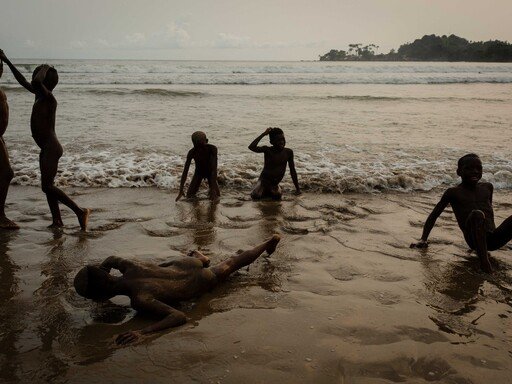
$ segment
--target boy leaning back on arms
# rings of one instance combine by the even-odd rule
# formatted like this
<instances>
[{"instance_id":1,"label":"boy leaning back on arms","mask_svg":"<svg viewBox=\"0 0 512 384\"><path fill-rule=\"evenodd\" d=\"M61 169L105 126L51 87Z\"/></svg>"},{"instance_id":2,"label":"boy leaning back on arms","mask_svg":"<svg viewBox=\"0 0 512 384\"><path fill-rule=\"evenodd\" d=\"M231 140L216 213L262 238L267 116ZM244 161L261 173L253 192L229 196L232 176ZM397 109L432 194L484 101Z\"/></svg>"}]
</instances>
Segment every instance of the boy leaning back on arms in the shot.
<instances>
[{"instance_id":1,"label":"boy leaning back on arms","mask_svg":"<svg viewBox=\"0 0 512 384\"><path fill-rule=\"evenodd\" d=\"M501 248L512 239L512 216L508 217L497 229L494 222L494 213L492 208L493 184L485 182L480 182L482 175L482 163L477 154L468 154L458 159L457 175L461 177L461 183L454 187L448 188L425 222L421 239L418 243L413 243L410 247L424 248L428 246L427 240L436 220L450 203L459 226L469 247L477 252L482 269L487 272L493 272L489 259L488 249L492 251Z\"/></svg>"},{"instance_id":2,"label":"boy leaning back on arms","mask_svg":"<svg viewBox=\"0 0 512 384\"><path fill-rule=\"evenodd\" d=\"M279 128L275 128L269 127L250 144L248 148L252 151L258 153L264 153L264 168L254 189L251 194L252 199L271 198L275 200L280 200L282 195L279 185L283 178L288 164L292 180L296 189L296 194L301 194L300 190L297 175L295 168L293 151L289 148L285 148L286 142L283 131ZM261 139L268 134L272 147L264 146L258 146Z\"/></svg>"}]
</instances>

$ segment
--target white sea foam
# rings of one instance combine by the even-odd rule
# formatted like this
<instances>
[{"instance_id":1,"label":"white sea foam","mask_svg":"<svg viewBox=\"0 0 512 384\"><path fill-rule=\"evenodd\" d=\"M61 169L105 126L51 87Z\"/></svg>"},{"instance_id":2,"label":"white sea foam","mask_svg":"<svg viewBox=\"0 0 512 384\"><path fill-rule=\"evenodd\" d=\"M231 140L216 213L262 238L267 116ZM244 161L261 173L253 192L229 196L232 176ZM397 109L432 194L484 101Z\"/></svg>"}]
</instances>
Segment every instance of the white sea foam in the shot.
<instances>
[{"instance_id":1,"label":"white sea foam","mask_svg":"<svg viewBox=\"0 0 512 384\"><path fill-rule=\"evenodd\" d=\"M353 192L364 193L390 190L409 191L428 191L440 186L453 185L458 182L458 178L454 172L453 161L432 161L412 159L396 161L392 159L375 162L352 162L334 161L323 153L313 155L300 155L295 158L302 190L324 193L336 193ZM156 187L174 190L178 188L184 161L184 157L159 153L140 154L110 151L87 152L80 154L67 154L61 159L57 185L83 187ZM249 155L224 155L219 163L219 183L223 188L247 190L253 186L259 176L262 164L254 163L254 157ZM12 154L15 177L12 183L22 185L39 185L39 173L36 155L23 156L15 149ZM512 162L499 162L487 164L483 179L494 183L497 189L512 189ZM290 178L287 174L282 182L285 188L293 188Z\"/></svg>"}]
</instances>

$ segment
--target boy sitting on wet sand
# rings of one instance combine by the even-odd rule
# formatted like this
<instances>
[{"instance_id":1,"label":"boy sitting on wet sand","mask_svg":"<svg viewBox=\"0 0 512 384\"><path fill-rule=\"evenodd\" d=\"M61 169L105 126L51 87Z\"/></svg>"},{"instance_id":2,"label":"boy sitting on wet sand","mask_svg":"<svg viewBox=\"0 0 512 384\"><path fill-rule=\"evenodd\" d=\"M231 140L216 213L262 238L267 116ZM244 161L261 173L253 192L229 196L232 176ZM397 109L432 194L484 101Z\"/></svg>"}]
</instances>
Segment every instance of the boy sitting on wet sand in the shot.
<instances>
[{"instance_id":1,"label":"boy sitting on wet sand","mask_svg":"<svg viewBox=\"0 0 512 384\"><path fill-rule=\"evenodd\" d=\"M8 125L9 111L7 100L5 93L0 88L0 229L19 229L18 225L6 217L5 212L5 203L10 183L14 175L13 171L10 165L7 149L3 137ZM2 77L3 71L3 63L0 58L0 78Z\"/></svg>"},{"instance_id":2,"label":"boy sitting on wet sand","mask_svg":"<svg viewBox=\"0 0 512 384\"><path fill-rule=\"evenodd\" d=\"M194 146L188 153L181 179L179 193L175 201L178 201L183 195L184 186L186 181L191 161L194 160L195 164L195 172L186 194L187 198L195 197L201 183L205 178L208 182L209 188L209 195L211 200L218 200L220 196L220 192L217 180L217 150L216 146L209 144L205 132L197 131L193 133L191 138Z\"/></svg>"},{"instance_id":3,"label":"boy sitting on wet sand","mask_svg":"<svg viewBox=\"0 0 512 384\"><path fill-rule=\"evenodd\" d=\"M264 153L264 167L257 183L251 194L251 198L255 200L268 197L277 200L281 199L282 193L279 184L283 179L286 169L286 165L289 165L292 180L296 189L296 194L300 194L300 190L294 163L294 155L292 150L284 147L286 143L283 131L279 128L275 128L269 127L250 144L248 148L252 151L258 153ZM268 134L272 147L264 146L257 146L261 139Z\"/></svg>"},{"instance_id":4,"label":"boy sitting on wet sand","mask_svg":"<svg viewBox=\"0 0 512 384\"><path fill-rule=\"evenodd\" d=\"M208 258L198 251L192 251L185 257L158 265L137 262L113 256L109 257L98 266L89 265L79 271L74 280L74 287L79 295L97 301L105 301L117 295L125 295L130 297L132 307L139 312L161 317L161 320L140 330L123 333L116 338L116 343L125 344L135 341L142 335L159 331L184 324L187 320L184 313L172 307L177 302L191 299L211 290L235 271L252 263L265 251L270 255L274 252L280 240L279 235L274 235L271 239L250 250L242 252L212 267ZM111 268L119 270L122 274L121 278L109 274Z\"/></svg>"},{"instance_id":5,"label":"boy sitting on wet sand","mask_svg":"<svg viewBox=\"0 0 512 384\"><path fill-rule=\"evenodd\" d=\"M42 189L46 196L52 216L52 224L48 227L53 228L63 227L59 204L59 202L70 208L75 214L82 230L86 231L90 210L81 208L77 205L61 190L53 184L57 173L59 160L63 153L63 149L57 138L55 131L55 124L57 101L52 92L58 82L58 74L56 69L45 64L38 67L34 70L30 84L8 59L0 49L0 58L8 65L19 84L35 95L35 101L32 109L31 120L31 132L34 140L41 150L39 160Z\"/></svg>"},{"instance_id":6,"label":"boy sitting on wet sand","mask_svg":"<svg viewBox=\"0 0 512 384\"><path fill-rule=\"evenodd\" d=\"M475 154L468 154L458 159L457 175L461 177L462 182L455 187L447 189L441 199L427 219L424 226L421 239L417 244L411 243L411 247L424 248L428 246L427 240L436 220L446 207L450 204L456 217L459 226L469 247L477 252L482 269L487 272L493 272L488 256L488 250L495 250L501 248L512 239L512 216L508 217L497 229L494 222L494 214L492 206L493 184L480 182L482 175L482 164L480 158Z\"/></svg>"}]
</instances>

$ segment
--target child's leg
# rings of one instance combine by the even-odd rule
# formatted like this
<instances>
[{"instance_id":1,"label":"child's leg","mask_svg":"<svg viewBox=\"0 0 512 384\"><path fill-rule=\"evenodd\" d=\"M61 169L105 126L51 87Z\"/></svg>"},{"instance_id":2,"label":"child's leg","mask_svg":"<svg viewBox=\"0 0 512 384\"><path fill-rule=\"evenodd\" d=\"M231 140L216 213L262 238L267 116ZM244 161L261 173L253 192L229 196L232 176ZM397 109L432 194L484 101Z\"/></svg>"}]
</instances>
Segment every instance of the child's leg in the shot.
<instances>
[{"instance_id":1,"label":"child's leg","mask_svg":"<svg viewBox=\"0 0 512 384\"><path fill-rule=\"evenodd\" d=\"M58 207L58 202L62 203L72 210L76 215L82 229L85 230L87 225L88 218L90 211L89 209L83 209L79 207L61 190L54 185L54 180L57 173L59 159L62 153L62 148L53 148L44 149L40 155L40 165L42 188L43 192L46 194L48 202L52 215L53 221L53 225L57 225L62 222L60 215L60 211Z\"/></svg>"},{"instance_id":2,"label":"child's leg","mask_svg":"<svg viewBox=\"0 0 512 384\"><path fill-rule=\"evenodd\" d=\"M220 195L220 191L217 180L215 177L211 177L209 178L208 179L209 191L210 199L215 201L215 200L219 199Z\"/></svg>"},{"instance_id":3,"label":"child's leg","mask_svg":"<svg viewBox=\"0 0 512 384\"><path fill-rule=\"evenodd\" d=\"M470 214L468 218L466 223L466 227L467 231L481 264L482 269L487 272L491 272L492 270L488 257L487 240L487 233L485 227L485 215L482 211L478 210L473 210Z\"/></svg>"},{"instance_id":4,"label":"child's leg","mask_svg":"<svg viewBox=\"0 0 512 384\"><path fill-rule=\"evenodd\" d=\"M210 268L220 281L228 277L231 273L252 263L266 250L269 255L274 252L280 240L280 235L273 235L273 237L267 241L259 245L252 249L230 257L230 258Z\"/></svg>"},{"instance_id":5,"label":"child's leg","mask_svg":"<svg viewBox=\"0 0 512 384\"><path fill-rule=\"evenodd\" d=\"M194 174L191 181L186 194L187 198L194 197L198 191L202 180L202 178L196 174Z\"/></svg>"},{"instance_id":6,"label":"child's leg","mask_svg":"<svg viewBox=\"0 0 512 384\"><path fill-rule=\"evenodd\" d=\"M281 200L282 196L282 192L280 187L279 185L275 185L270 188L269 193L272 199L275 200Z\"/></svg>"},{"instance_id":7,"label":"child's leg","mask_svg":"<svg viewBox=\"0 0 512 384\"><path fill-rule=\"evenodd\" d=\"M0 228L7 229L19 229L18 225L8 219L5 215L5 203L9 186L14 174L9 162L8 153L4 142L2 137L0 137Z\"/></svg>"},{"instance_id":8,"label":"child's leg","mask_svg":"<svg viewBox=\"0 0 512 384\"><path fill-rule=\"evenodd\" d=\"M261 199L263 195L264 189L264 187L261 180L258 180L258 181L251 193L251 198L255 200Z\"/></svg>"},{"instance_id":9,"label":"child's leg","mask_svg":"<svg viewBox=\"0 0 512 384\"><path fill-rule=\"evenodd\" d=\"M488 250L494 250L498 249L502 247L512 240L512 216L510 216L491 234L488 237Z\"/></svg>"}]
</instances>

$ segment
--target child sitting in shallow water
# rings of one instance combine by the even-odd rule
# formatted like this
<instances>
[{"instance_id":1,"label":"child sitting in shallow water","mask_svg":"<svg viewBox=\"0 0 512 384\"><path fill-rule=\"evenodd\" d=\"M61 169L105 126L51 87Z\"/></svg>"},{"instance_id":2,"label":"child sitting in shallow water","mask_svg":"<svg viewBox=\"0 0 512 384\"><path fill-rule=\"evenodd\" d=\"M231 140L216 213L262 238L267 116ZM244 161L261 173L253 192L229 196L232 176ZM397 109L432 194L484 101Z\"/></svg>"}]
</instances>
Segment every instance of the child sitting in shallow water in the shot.
<instances>
[{"instance_id":1,"label":"child sitting in shallow water","mask_svg":"<svg viewBox=\"0 0 512 384\"><path fill-rule=\"evenodd\" d=\"M461 177L461 184L447 189L425 222L421 239L418 243L412 243L411 247L424 248L428 246L427 240L436 220L448 205L451 205L459 226L469 247L475 250L480 260L482 269L487 272L491 272L492 268L488 256L488 250L495 250L501 248L512 239L512 216L508 217L497 229L494 222L494 214L492 206L493 184L485 182L480 182L482 175L482 164L480 158L475 154L467 154L458 160L457 175Z\"/></svg>"},{"instance_id":2,"label":"child sitting in shallow water","mask_svg":"<svg viewBox=\"0 0 512 384\"><path fill-rule=\"evenodd\" d=\"M256 185L251 193L251 197L255 200L268 197L276 200L280 200L282 195L281 189L279 185L283 178L288 164L293 183L296 189L296 194L301 194L294 162L294 155L292 150L285 147L286 142L283 131L279 128L275 128L269 127L248 146L250 150L257 153L264 153L264 167ZM265 146L258 146L259 141L266 135L269 135L271 147Z\"/></svg>"}]
</instances>

